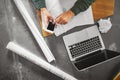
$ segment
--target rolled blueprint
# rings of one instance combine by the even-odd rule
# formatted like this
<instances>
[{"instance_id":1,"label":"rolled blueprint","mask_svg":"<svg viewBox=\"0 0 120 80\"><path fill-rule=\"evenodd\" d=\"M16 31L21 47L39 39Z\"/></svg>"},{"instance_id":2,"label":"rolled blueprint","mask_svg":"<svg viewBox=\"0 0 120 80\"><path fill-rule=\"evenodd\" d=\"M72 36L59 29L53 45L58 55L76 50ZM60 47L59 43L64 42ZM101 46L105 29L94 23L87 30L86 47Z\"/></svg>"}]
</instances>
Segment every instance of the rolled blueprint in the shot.
<instances>
[{"instance_id":1,"label":"rolled blueprint","mask_svg":"<svg viewBox=\"0 0 120 80\"><path fill-rule=\"evenodd\" d=\"M39 46L42 50L45 56L49 62L52 62L54 59L55 61L55 59L52 53L48 47L44 39L40 33L32 18L31 17L23 3L22 0L14 0L15 3L18 9L23 17L29 28L33 35Z\"/></svg>"},{"instance_id":2,"label":"rolled blueprint","mask_svg":"<svg viewBox=\"0 0 120 80\"><path fill-rule=\"evenodd\" d=\"M49 71L54 74L64 79L65 80L77 80L77 79L65 72L50 64L43 60L39 57L37 56L33 53L25 49L19 45L13 42L9 42L6 48L14 52L20 56L21 56L27 59L37 65L43 68L48 71Z\"/></svg>"}]
</instances>

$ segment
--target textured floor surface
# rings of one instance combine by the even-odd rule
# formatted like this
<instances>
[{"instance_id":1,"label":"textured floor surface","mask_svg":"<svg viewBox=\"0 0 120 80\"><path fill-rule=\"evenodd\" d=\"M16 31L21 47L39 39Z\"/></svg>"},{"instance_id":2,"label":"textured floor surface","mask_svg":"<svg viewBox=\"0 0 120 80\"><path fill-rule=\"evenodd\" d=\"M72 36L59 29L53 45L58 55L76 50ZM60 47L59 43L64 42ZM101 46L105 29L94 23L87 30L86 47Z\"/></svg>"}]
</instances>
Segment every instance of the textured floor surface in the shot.
<instances>
[{"instance_id":1,"label":"textured floor surface","mask_svg":"<svg viewBox=\"0 0 120 80\"><path fill-rule=\"evenodd\" d=\"M43 54L41 50L38 46L27 26L19 12L15 6L13 2L13 0L0 0L0 80L62 80L62 79L41 68L21 57L14 54L13 52L9 51L5 48L8 42L13 40L15 41L29 50L35 53L36 53L36 55L44 59L45 59ZM47 43L54 55L56 59L56 64L52 64L54 65L70 74L74 76L79 80L110 80L119 69L120 63L120 58L113 59L113 60L100 65L81 72L76 71L76 70L71 63L67 54L62 38L62 36L67 34L81 29L81 27L78 27L56 38L54 35L46 38L45 39ZM112 50L119 52L120 52L120 0L115 0L115 8L114 15L110 17L113 25L111 30L106 34L102 34L102 37L104 41L106 48ZM30 3L30 0L23 0L25 3L25 1L29 1ZM36 20L36 24L39 25L37 22ZM26 3L26 5L30 5L28 4ZM33 14L35 13L31 13L31 15Z\"/></svg>"}]
</instances>

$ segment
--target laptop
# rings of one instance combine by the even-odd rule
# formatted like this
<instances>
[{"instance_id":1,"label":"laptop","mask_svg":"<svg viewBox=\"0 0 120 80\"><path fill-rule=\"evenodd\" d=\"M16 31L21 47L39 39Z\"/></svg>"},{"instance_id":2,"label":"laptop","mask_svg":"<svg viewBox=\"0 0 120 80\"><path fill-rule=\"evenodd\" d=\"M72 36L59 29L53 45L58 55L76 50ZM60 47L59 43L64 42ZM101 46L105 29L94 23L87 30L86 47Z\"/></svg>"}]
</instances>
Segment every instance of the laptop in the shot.
<instances>
[{"instance_id":1,"label":"laptop","mask_svg":"<svg viewBox=\"0 0 120 80\"><path fill-rule=\"evenodd\" d=\"M77 69L78 70L84 70L94 66L98 63L104 61L105 61L105 56L106 58L105 53L107 53L103 50L105 50L105 47L101 36L97 26L95 24L94 26L84 29L80 31L76 32L63 36L63 38L68 54L70 59L73 64Z\"/></svg>"}]
</instances>

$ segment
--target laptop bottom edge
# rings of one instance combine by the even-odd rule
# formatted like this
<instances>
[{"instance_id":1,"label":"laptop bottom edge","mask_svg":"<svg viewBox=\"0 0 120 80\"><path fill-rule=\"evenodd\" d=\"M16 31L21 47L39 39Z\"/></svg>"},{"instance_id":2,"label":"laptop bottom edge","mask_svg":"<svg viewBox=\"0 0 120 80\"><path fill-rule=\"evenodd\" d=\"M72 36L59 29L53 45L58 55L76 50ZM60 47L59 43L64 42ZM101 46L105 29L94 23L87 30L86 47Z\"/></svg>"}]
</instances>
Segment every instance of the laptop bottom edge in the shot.
<instances>
[{"instance_id":1,"label":"laptop bottom edge","mask_svg":"<svg viewBox=\"0 0 120 80\"><path fill-rule=\"evenodd\" d=\"M109 61L114 58L120 55L120 53L114 51L106 50L106 49L102 51L100 50L95 52L91 54L81 58L79 58L72 62L75 67L78 71L82 71L88 69L92 67L94 67L98 65L107 62L105 61Z\"/></svg>"}]
</instances>

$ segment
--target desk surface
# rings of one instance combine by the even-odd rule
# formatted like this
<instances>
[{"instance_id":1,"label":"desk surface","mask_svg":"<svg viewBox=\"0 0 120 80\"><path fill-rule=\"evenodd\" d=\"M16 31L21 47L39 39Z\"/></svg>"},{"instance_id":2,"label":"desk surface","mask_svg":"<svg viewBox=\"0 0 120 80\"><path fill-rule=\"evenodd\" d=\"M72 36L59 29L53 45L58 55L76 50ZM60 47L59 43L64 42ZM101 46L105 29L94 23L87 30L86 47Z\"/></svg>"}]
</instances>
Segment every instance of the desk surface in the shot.
<instances>
[{"instance_id":1,"label":"desk surface","mask_svg":"<svg viewBox=\"0 0 120 80\"><path fill-rule=\"evenodd\" d=\"M0 76L0 80L60 80L62 79L58 77L39 67L23 58L19 56L12 54L12 52L6 50L5 47L10 40L14 40L15 41L29 50L33 52L40 57L44 59L46 59L45 58L41 50L37 44L31 33L28 28L25 22L19 12L15 6L13 2L13 0L1 0L0 3L0 47ZM63 36L72 32L78 31L85 28L90 26L82 26L73 29L62 35L58 37L56 37L53 35L45 38L45 40L53 53L56 59L56 64L52 64L55 66L76 77L77 79L82 80L110 80L111 73L114 71L114 67L116 67L120 61L120 59L119 58L108 63L97 66L81 72L76 71L76 70L71 63L67 54L67 52L64 45L62 37ZM103 39L106 47L107 49L111 49L120 52L120 41L119 43L120 35L119 37L120 31L120 22L119 24L120 18L119 14L120 12L120 0L116 0L115 9L115 15L111 17L112 19L113 26L111 30L106 34L102 34ZM36 13L34 13L35 11L32 12L31 15L34 19L37 25L39 26L39 22L37 20L37 16L33 15ZM31 1L29 0L23 0L26 5L30 5L26 3Z\"/></svg>"},{"instance_id":2,"label":"desk surface","mask_svg":"<svg viewBox=\"0 0 120 80\"><path fill-rule=\"evenodd\" d=\"M115 0L96 0L92 5L93 14L94 18L94 20L98 20L102 18L104 18L110 16L114 14L114 4Z\"/></svg>"}]
</instances>

